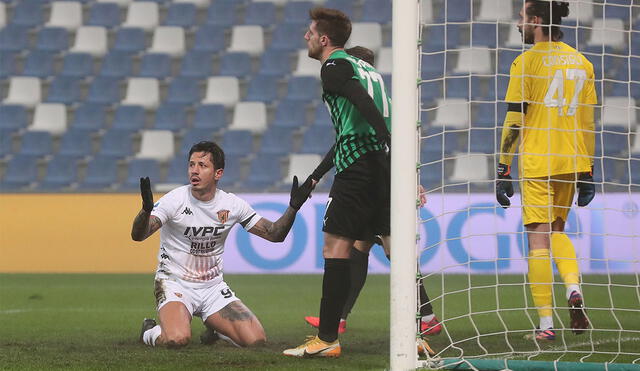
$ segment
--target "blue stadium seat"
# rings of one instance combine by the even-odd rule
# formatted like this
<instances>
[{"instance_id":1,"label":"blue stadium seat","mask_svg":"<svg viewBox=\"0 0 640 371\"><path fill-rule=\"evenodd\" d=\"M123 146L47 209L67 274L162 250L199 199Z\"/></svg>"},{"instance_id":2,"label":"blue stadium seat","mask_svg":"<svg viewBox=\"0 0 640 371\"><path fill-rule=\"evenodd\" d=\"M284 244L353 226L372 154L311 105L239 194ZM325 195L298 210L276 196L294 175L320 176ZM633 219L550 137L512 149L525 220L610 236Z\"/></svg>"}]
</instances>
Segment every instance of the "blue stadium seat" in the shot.
<instances>
[{"instance_id":1,"label":"blue stadium seat","mask_svg":"<svg viewBox=\"0 0 640 371\"><path fill-rule=\"evenodd\" d=\"M387 0L366 0L363 5L362 16L360 20L362 22L374 22L383 24L390 23L392 15L392 10L391 1ZM342 5L342 8L338 8L347 13L353 13L353 8L349 9L346 5ZM346 4L350 4L347 1Z\"/></svg>"},{"instance_id":2,"label":"blue stadium seat","mask_svg":"<svg viewBox=\"0 0 640 371\"><path fill-rule=\"evenodd\" d=\"M630 147L630 135L628 128L620 126L621 127L613 126L607 126L601 134L603 147L602 152L603 156L618 157L626 157L626 155L629 151Z\"/></svg>"},{"instance_id":3,"label":"blue stadium seat","mask_svg":"<svg viewBox=\"0 0 640 371\"><path fill-rule=\"evenodd\" d=\"M232 155L241 156L249 154L253 152L253 140L252 133L247 130L231 130L224 133L221 142L221 146L227 154Z\"/></svg>"},{"instance_id":4,"label":"blue stadium seat","mask_svg":"<svg viewBox=\"0 0 640 371\"><path fill-rule=\"evenodd\" d=\"M213 75L212 70L212 55L209 51L193 50L186 54L182 59L180 71L180 76L204 78Z\"/></svg>"},{"instance_id":5,"label":"blue stadium seat","mask_svg":"<svg viewBox=\"0 0 640 371\"><path fill-rule=\"evenodd\" d=\"M449 22L471 22L471 14L472 0L448 0L447 6L440 6L440 12L436 19L436 23Z\"/></svg>"},{"instance_id":6,"label":"blue stadium seat","mask_svg":"<svg viewBox=\"0 0 640 371\"><path fill-rule=\"evenodd\" d=\"M0 105L0 129L18 130L27 127L27 113L24 107L20 105Z\"/></svg>"},{"instance_id":7,"label":"blue stadium seat","mask_svg":"<svg viewBox=\"0 0 640 371\"><path fill-rule=\"evenodd\" d=\"M306 105L298 101L284 100L278 104L275 112L274 127L288 128L288 130L300 128L306 125ZM323 104L323 108L327 111Z\"/></svg>"},{"instance_id":8,"label":"blue stadium seat","mask_svg":"<svg viewBox=\"0 0 640 371\"><path fill-rule=\"evenodd\" d=\"M298 77L292 77L288 82L288 88L287 92L286 99L290 100L305 101L309 101L318 100L320 97L320 84L319 80L313 77L305 76L300 76Z\"/></svg>"},{"instance_id":9,"label":"blue stadium seat","mask_svg":"<svg viewBox=\"0 0 640 371\"><path fill-rule=\"evenodd\" d=\"M498 62L498 73L503 74L510 75L510 69L511 65L515 59L522 52L518 51L499 49L497 54Z\"/></svg>"},{"instance_id":10,"label":"blue stadium seat","mask_svg":"<svg viewBox=\"0 0 640 371\"><path fill-rule=\"evenodd\" d=\"M300 49L306 48L306 44L303 36L305 32L303 24L290 24L284 23L276 26L276 27L272 35L272 40L268 49L280 51L287 51L291 52Z\"/></svg>"},{"instance_id":11,"label":"blue stadium seat","mask_svg":"<svg viewBox=\"0 0 640 371\"><path fill-rule=\"evenodd\" d=\"M483 47L496 48L497 44L497 32L498 24L473 23L471 31L471 46L476 47Z\"/></svg>"},{"instance_id":12,"label":"blue stadium seat","mask_svg":"<svg viewBox=\"0 0 640 371\"><path fill-rule=\"evenodd\" d=\"M101 76L118 77L118 78L130 76L132 75L133 67L133 63L130 54L123 52L113 51L115 52L111 52L104 57L99 75Z\"/></svg>"},{"instance_id":13,"label":"blue stadium seat","mask_svg":"<svg viewBox=\"0 0 640 371\"><path fill-rule=\"evenodd\" d=\"M287 75L291 73L291 61L289 53L281 51L273 50L268 50L261 55L259 73L261 75L278 76L282 76Z\"/></svg>"},{"instance_id":14,"label":"blue stadium seat","mask_svg":"<svg viewBox=\"0 0 640 371\"><path fill-rule=\"evenodd\" d=\"M208 128L193 128L185 133L182 139L180 150L180 156L184 156L185 162L187 161L186 157L191 147L196 143L203 141L213 141L213 131ZM223 147L226 153L227 148Z\"/></svg>"},{"instance_id":15,"label":"blue stadium seat","mask_svg":"<svg viewBox=\"0 0 640 371\"><path fill-rule=\"evenodd\" d=\"M635 32L631 32L631 54L635 56L640 56L640 20L635 22Z\"/></svg>"},{"instance_id":16,"label":"blue stadium seat","mask_svg":"<svg viewBox=\"0 0 640 371\"><path fill-rule=\"evenodd\" d=\"M242 162L242 156L228 156L225 152L225 167L223 176L220 181L220 184L224 187L228 187L228 191L229 190L233 189L235 184L242 180L241 178Z\"/></svg>"},{"instance_id":17,"label":"blue stadium seat","mask_svg":"<svg viewBox=\"0 0 640 371\"><path fill-rule=\"evenodd\" d=\"M327 107L323 104L318 104L315 110L314 118L313 122L313 126L324 128L333 128L332 120ZM277 118L277 112L276 115Z\"/></svg>"},{"instance_id":18,"label":"blue stadium seat","mask_svg":"<svg viewBox=\"0 0 640 371\"><path fill-rule=\"evenodd\" d=\"M116 32L115 39L112 49L112 51L119 51L123 52L136 53L145 50L146 48L145 34L143 29L137 28L127 27L129 28L121 28Z\"/></svg>"},{"instance_id":19,"label":"blue stadium seat","mask_svg":"<svg viewBox=\"0 0 640 371\"><path fill-rule=\"evenodd\" d=\"M577 35L577 22L574 20L563 20L561 26L559 27L563 34L562 41L575 48L578 44Z\"/></svg>"},{"instance_id":20,"label":"blue stadium seat","mask_svg":"<svg viewBox=\"0 0 640 371\"><path fill-rule=\"evenodd\" d=\"M501 124L505 117L506 111L506 103L499 102L497 103L492 103L474 104L473 107L476 108L475 113L475 117L472 121L473 126L480 127L494 127L498 124L502 125ZM497 110L497 118L496 115L496 108Z\"/></svg>"},{"instance_id":21,"label":"blue stadium seat","mask_svg":"<svg viewBox=\"0 0 640 371\"><path fill-rule=\"evenodd\" d=\"M631 183L635 185L640 185L640 159L632 159L634 158L630 159L630 164Z\"/></svg>"},{"instance_id":22,"label":"blue stadium seat","mask_svg":"<svg viewBox=\"0 0 640 371\"><path fill-rule=\"evenodd\" d=\"M77 172L78 166L77 167L78 157L72 155L58 154L51 159L47 164L45 177L42 180L37 186L37 190L50 191L58 191L69 186L77 180L78 170Z\"/></svg>"},{"instance_id":23,"label":"blue stadium seat","mask_svg":"<svg viewBox=\"0 0 640 371\"><path fill-rule=\"evenodd\" d=\"M218 25L200 25L195 33L195 37L194 41L193 50L209 52L219 52L225 49L225 27Z\"/></svg>"},{"instance_id":24,"label":"blue stadium seat","mask_svg":"<svg viewBox=\"0 0 640 371\"><path fill-rule=\"evenodd\" d=\"M17 131L13 129L6 129L0 126L0 159L8 155L13 154L13 149L14 133Z\"/></svg>"},{"instance_id":25,"label":"blue stadium seat","mask_svg":"<svg viewBox=\"0 0 640 371\"><path fill-rule=\"evenodd\" d=\"M65 55L63 62L62 69L60 75L64 76L75 77L85 77L93 75L94 62L93 64L93 58L90 54L84 53L70 53Z\"/></svg>"},{"instance_id":26,"label":"blue stadium seat","mask_svg":"<svg viewBox=\"0 0 640 371\"><path fill-rule=\"evenodd\" d=\"M439 161L421 166L420 171L420 183L426 190L430 190L441 187L444 179L442 170L442 161Z\"/></svg>"},{"instance_id":27,"label":"blue stadium seat","mask_svg":"<svg viewBox=\"0 0 640 371\"><path fill-rule=\"evenodd\" d=\"M114 114L114 120L112 125L112 129L117 129L123 131L138 131L144 128L145 124L145 116L146 118L145 110L142 106L128 105L121 105L116 110Z\"/></svg>"},{"instance_id":28,"label":"blue stadium seat","mask_svg":"<svg viewBox=\"0 0 640 371\"><path fill-rule=\"evenodd\" d=\"M11 77L13 75L18 75L18 53L14 52L0 52L0 79Z\"/></svg>"},{"instance_id":29,"label":"blue stadium seat","mask_svg":"<svg viewBox=\"0 0 640 371\"><path fill-rule=\"evenodd\" d=\"M249 83L247 94L245 101L258 101L268 103L270 103L278 99L278 83L277 78L273 76L258 75L253 77Z\"/></svg>"},{"instance_id":30,"label":"blue stadium seat","mask_svg":"<svg viewBox=\"0 0 640 371\"><path fill-rule=\"evenodd\" d=\"M311 126L304 132L301 147L299 151L301 153L313 153L323 155L331 148L335 141L335 133L330 127Z\"/></svg>"},{"instance_id":31,"label":"blue stadium seat","mask_svg":"<svg viewBox=\"0 0 640 371\"><path fill-rule=\"evenodd\" d=\"M22 135L22 140L19 152L20 155L33 156L42 156L47 155L52 153L52 137L49 132L33 131L28 131Z\"/></svg>"},{"instance_id":32,"label":"blue stadium seat","mask_svg":"<svg viewBox=\"0 0 640 371\"><path fill-rule=\"evenodd\" d=\"M180 154L172 159L169 164L166 176L163 182L165 183L178 184L188 184L188 165L186 157ZM225 176L226 174L226 168L225 170ZM226 157L225 160L226 163Z\"/></svg>"},{"instance_id":33,"label":"blue stadium seat","mask_svg":"<svg viewBox=\"0 0 640 371\"><path fill-rule=\"evenodd\" d=\"M58 151L58 155L73 156L78 158L91 155L92 153L92 135L94 131L90 129L79 128L73 127L63 134L61 138L60 147Z\"/></svg>"},{"instance_id":34,"label":"blue stadium seat","mask_svg":"<svg viewBox=\"0 0 640 371\"><path fill-rule=\"evenodd\" d=\"M421 57L422 62L421 65L421 74L422 79L427 80L432 79L439 78L443 76L445 72L445 53L438 53L436 54L423 54Z\"/></svg>"},{"instance_id":35,"label":"blue stadium seat","mask_svg":"<svg viewBox=\"0 0 640 371\"><path fill-rule=\"evenodd\" d=\"M194 104L202 99L200 92L199 81L197 78L187 77L175 77L169 85L166 103L189 104Z\"/></svg>"},{"instance_id":36,"label":"blue stadium seat","mask_svg":"<svg viewBox=\"0 0 640 371\"><path fill-rule=\"evenodd\" d=\"M100 156L105 157L120 158L132 155L132 148L133 144L130 130L109 129L102 137L100 143L100 150L99 152Z\"/></svg>"},{"instance_id":37,"label":"blue stadium seat","mask_svg":"<svg viewBox=\"0 0 640 371\"><path fill-rule=\"evenodd\" d=\"M292 152L292 132L289 128L281 127L274 127L267 130L263 135L258 156L267 155L279 155L283 156Z\"/></svg>"},{"instance_id":38,"label":"blue stadium seat","mask_svg":"<svg viewBox=\"0 0 640 371\"><path fill-rule=\"evenodd\" d=\"M54 75L54 60L55 54L52 52L36 50L32 50L26 58L24 68L22 75L43 78Z\"/></svg>"},{"instance_id":39,"label":"blue stadium seat","mask_svg":"<svg viewBox=\"0 0 640 371\"><path fill-rule=\"evenodd\" d=\"M188 124L186 110L184 105L176 104L164 104L157 109L155 116L155 120L154 129L159 130L164 130L179 131L185 128Z\"/></svg>"},{"instance_id":40,"label":"blue stadium seat","mask_svg":"<svg viewBox=\"0 0 640 371\"><path fill-rule=\"evenodd\" d=\"M252 68L252 63L250 55L246 53L240 52L232 52L226 54L222 56L221 61L221 65L219 75L224 76L232 76L240 78L243 78L251 74Z\"/></svg>"},{"instance_id":41,"label":"blue stadium seat","mask_svg":"<svg viewBox=\"0 0 640 371\"><path fill-rule=\"evenodd\" d=\"M275 155L260 155L253 159L250 165L250 169L247 177L243 184L245 188L256 191L264 191L273 186L282 179L282 171L281 156Z\"/></svg>"},{"instance_id":42,"label":"blue stadium seat","mask_svg":"<svg viewBox=\"0 0 640 371\"><path fill-rule=\"evenodd\" d=\"M69 47L69 38L67 30L63 28L53 27L46 27L39 31L37 38L36 45L36 49L40 50L49 51L56 51L54 52L66 51Z\"/></svg>"},{"instance_id":43,"label":"blue stadium seat","mask_svg":"<svg viewBox=\"0 0 640 371\"><path fill-rule=\"evenodd\" d=\"M150 77L159 79L163 79L168 77L172 75L171 66L171 58L168 54L154 53L150 53L144 55L141 60L140 65L139 77Z\"/></svg>"},{"instance_id":44,"label":"blue stadium seat","mask_svg":"<svg viewBox=\"0 0 640 371\"><path fill-rule=\"evenodd\" d=\"M627 159L613 159L604 157L602 160L603 171L602 175L603 175L604 182L620 184L625 185L629 184L629 164ZM594 164L599 162L597 159ZM595 168L594 171L595 174Z\"/></svg>"},{"instance_id":45,"label":"blue stadium seat","mask_svg":"<svg viewBox=\"0 0 640 371\"><path fill-rule=\"evenodd\" d=\"M277 23L276 20L276 8L275 4L268 2L252 2L248 4L245 15L244 24L251 25L259 25L265 27L267 27Z\"/></svg>"},{"instance_id":46,"label":"blue stadium seat","mask_svg":"<svg viewBox=\"0 0 640 371\"><path fill-rule=\"evenodd\" d=\"M18 52L28 48L29 44L28 33L28 28L25 26L10 24L1 29L0 30L0 52Z\"/></svg>"},{"instance_id":47,"label":"blue stadium seat","mask_svg":"<svg viewBox=\"0 0 640 371\"><path fill-rule=\"evenodd\" d=\"M166 17L164 21L164 25L169 26L175 26L188 28L196 25L196 21L197 11L195 4L187 3L172 3L168 8Z\"/></svg>"},{"instance_id":48,"label":"blue stadium seat","mask_svg":"<svg viewBox=\"0 0 640 371\"><path fill-rule=\"evenodd\" d=\"M322 5L326 8L337 9L349 16L350 19L354 19L354 6L355 0L327 0L327 2ZM389 9L389 17L391 17L391 12ZM368 21L360 20L362 22L366 22ZM391 4L391 2L388 3Z\"/></svg>"},{"instance_id":49,"label":"blue stadium seat","mask_svg":"<svg viewBox=\"0 0 640 371\"><path fill-rule=\"evenodd\" d=\"M435 81L422 82L421 87L421 100L423 104L429 105L434 101L438 99L442 99L444 96L444 84L442 80L433 80Z\"/></svg>"},{"instance_id":50,"label":"blue stadium seat","mask_svg":"<svg viewBox=\"0 0 640 371\"><path fill-rule=\"evenodd\" d=\"M0 191L15 191L27 186L36 180L37 176L37 168L38 156L24 156L17 156L13 158L7 163L4 176L0 184Z\"/></svg>"},{"instance_id":51,"label":"blue stadium seat","mask_svg":"<svg viewBox=\"0 0 640 371\"><path fill-rule=\"evenodd\" d=\"M309 21L308 11L315 6L311 1L296 1L294 2L287 2L284 7L284 23L290 24L294 24L302 26L304 25L308 25Z\"/></svg>"},{"instance_id":52,"label":"blue stadium seat","mask_svg":"<svg viewBox=\"0 0 640 371\"><path fill-rule=\"evenodd\" d=\"M450 24L446 26L446 31L444 25L435 25L422 27L425 33L424 38L425 42L423 45L423 51L428 52L436 52L445 50L445 36L446 38L446 49L452 49L458 47L460 36L460 26L456 24Z\"/></svg>"},{"instance_id":53,"label":"blue stadium seat","mask_svg":"<svg viewBox=\"0 0 640 371\"><path fill-rule=\"evenodd\" d=\"M626 22L630 19L633 19L636 14L631 14L632 10L631 1L627 0L613 1L615 0L608 0L604 6L603 11L603 15L607 18L619 18ZM618 6L623 5L625 6Z\"/></svg>"},{"instance_id":54,"label":"blue stadium seat","mask_svg":"<svg viewBox=\"0 0 640 371\"><path fill-rule=\"evenodd\" d=\"M445 78L445 97L448 98L467 98L467 100L470 95L469 88L469 80L466 76L461 78Z\"/></svg>"},{"instance_id":55,"label":"blue stadium seat","mask_svg":"<svg viewBox=\"0 0 640 371\"><path fill-rule=\"evenodd\" d=\"M140 186L140 177L148 177L154 181L159 182L161 181L160 172L160 167L157 160L150 159L132 159L127 166L127 177L120 187L120 190L138 190Z\"/></svg>"},{"instance_id":56,"label":"blue stadium seat","mask_svg":"<svg viewBox=\"0 0 640 371\"><path fill-rule=\"evenodd\" d=\"M92 3L88 19L85 23L85 25L92 26L100 26L108 28L112 28L121 24L121 16L120 9L117 3L100 2Z\"/></svg>"},{"instance_id":57,"label":"blue stadium seat","mask_svg":"<svg viewBox=\"0 0 640 371\"><path fill-rule=\"evenodd\" d=\"M76 77L56 76L50 85L46 102L54 103L73 104L79 101L81 96L81 78Z\"/></svg>"},{"instance_id":58,"label":"blue stadium seat","mask_svg":"<svg viewBox=\"0 0 640 371\"><path fill-rule=\"evenodd\" d=\"M240 2L233 0L217 0L208 8L206 23L209 24L221 25L222 26L229 27L235 24L236 16L237 9Z\"/></svg>"},{"instance_id":59,"label":"blue stadium seat","mask_svg":"<svg viewBox=\"0 0 640 371\"><path fill-rule=\"evenodd\" d=\"M84 129L93 131L101 129L105 126L106 116L106 109L104 105L95 103L86 103L78 107L78 108L75 112L73 121L70 128Z\"/></svg>"},{"instance_id":60,"label":"blue stadium seat","mask_svg":"<svg viewBox=\"0 0 640 371\"><path fill-rule=\"evenodd\" d=\"M120 101L120 81L118 78L103 76L98 76L91 82L86 100L88 102L106 104L111 104Z\"/></svg>"},{"instance_id":61,"label":"blue stadium seat","mask_svg":"<svg viewBox=\"0 0 640 371\"><path fill-rule=\"evenodd\" d=\"M216 104L207 104L201 105L196 109L193 125L194 128L199 129L206 129L212 131L216 131L227 126L224 106Z\"/></svg>"},{"instance_id":62,"label":"blue stadium seat","mask_svg":"<svg viewBox=\"0 0 640 371\"><path fill-rule=\"evenodd\" d=\"M111 186L117 182L117 159L110 156L96 156L88 162L88 164L85 177L78 187L81 190L102 190Z\"/></svg>"},{"instance_id":63,"label":"blue stadium seat","mask_svg":"<svg viewBox=\"0 0 640 371\"><path fill-rule=\"evenodd\" d=\"M18 25L32 27L40 25L43 23L43 8L41 2L37 0L22 0L17 3L13 10L13 13L11 17L11 23Z\"/></svg>"},{"instance_id":64,"label":"blue stadium seat","mask_svg":"<svg viewBox=\"0 0 640 371\"><path fill-rule=\"evenodd\" d=\"M469 150L470 152L479 153L483 153L492 154L496 153L496 131L492 129L474 129L472 128L469 133L469 141L470 145Z\"/></svg>"}]
</instances>

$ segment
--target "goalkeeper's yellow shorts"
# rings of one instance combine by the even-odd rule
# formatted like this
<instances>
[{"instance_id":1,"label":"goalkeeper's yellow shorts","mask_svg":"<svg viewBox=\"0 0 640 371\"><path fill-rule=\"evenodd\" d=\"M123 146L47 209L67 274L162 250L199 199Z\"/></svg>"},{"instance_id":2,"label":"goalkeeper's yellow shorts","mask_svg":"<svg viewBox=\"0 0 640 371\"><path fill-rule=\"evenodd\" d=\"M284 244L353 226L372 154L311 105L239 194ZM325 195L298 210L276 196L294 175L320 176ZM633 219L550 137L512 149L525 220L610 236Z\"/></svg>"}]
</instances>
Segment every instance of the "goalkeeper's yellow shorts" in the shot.
<instances>
[{"instance_id":1,"label":"goalkeeper's yellow shorts","mask_svg":"<svg viewBox=\"0 0 640 371\"><path fill-rule=\"evenodd\" d=\"M524 178L521 184L522 192L523 224L526 225L533 223L551 223L559 218L566 222L571 205L574 196L576 184L576 178L575 174L562 174L549 177L535 178Z\"/></svg>"}]
</instances>

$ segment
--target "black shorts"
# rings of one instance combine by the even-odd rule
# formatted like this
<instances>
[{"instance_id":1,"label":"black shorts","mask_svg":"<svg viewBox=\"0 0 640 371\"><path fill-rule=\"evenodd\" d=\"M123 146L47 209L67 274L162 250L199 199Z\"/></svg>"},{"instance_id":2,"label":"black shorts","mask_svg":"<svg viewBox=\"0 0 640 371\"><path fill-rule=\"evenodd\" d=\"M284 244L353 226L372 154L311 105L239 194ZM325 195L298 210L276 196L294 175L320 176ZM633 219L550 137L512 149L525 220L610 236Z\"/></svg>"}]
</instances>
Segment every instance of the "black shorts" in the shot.
<instances>
[{"instance_id":1,"label":"black shorts","mask_svg":"<svg viewBox=\"0 0 640 371\"><path fill-rule=\"evenodd\" d=\"M388 157L380 151L365 154L349 167L336 175L330 191L323 221L323 231L332 234L357 240L365 240L372 241L375 235L390 235L390 170Z\"/></svg>"}]
</instances>

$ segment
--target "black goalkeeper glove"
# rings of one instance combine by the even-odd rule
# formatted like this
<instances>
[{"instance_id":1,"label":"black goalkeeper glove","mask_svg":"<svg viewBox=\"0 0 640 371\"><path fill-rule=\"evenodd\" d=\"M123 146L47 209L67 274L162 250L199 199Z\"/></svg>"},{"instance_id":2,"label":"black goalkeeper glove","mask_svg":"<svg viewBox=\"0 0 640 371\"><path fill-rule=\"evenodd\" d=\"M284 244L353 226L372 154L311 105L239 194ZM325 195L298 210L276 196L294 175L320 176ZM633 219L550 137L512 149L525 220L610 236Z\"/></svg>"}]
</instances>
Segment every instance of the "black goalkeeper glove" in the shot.
<instances>
[{"instance_id":1,"label":"black goalkeeper glove","mask_svg":"<svg viewBox=\"0 0 640 371\"><path fill-rule=\"evenodd\" d=\"M496 183L496 196L497 200L502 207L506 209L510 206L510 202L509 198L513 196L514 193L512 181L511 183L512 178L510 174L511 169L509 165L499 163L497 169L497 177L498 179Z\"/></svg>"},{"instance_id":2,"label":"black goalkeeper glove","mask_svg":"<svg viewBox=\"0 0 640 371\"><path fill-rule=\"evenodd\" d=\"M577 185L578 191L578 196L577 203L579 207L587 206L593 199L595 195L595 185L593 179L593 165L590 172L580 174Z\"/></svg>"},{"instance_id":3,"label":"black goalkeeper glove","mask_svg":"<svg viewBox=\"0 0 640 371\"><path fill-rule=\"evenodd\" d=\"M298 180L297 176L294 176L291 190L290 199L290 207L296 210L299 210L309 197L313 188L311 175L305 181L305 182L298 186Z\"/></svg>"},{"instance_id":4,"label":"black goalkeeper glove","mask_svg":"<svg viewBox=\"0 0 640 371\"><path fill-rule=\"evenodd\" d=\"M144 211L150 213L153 209L154 205L153 198L153 194L151 188L149 176L144 178L140 178L140 188L142 200L143 202L142 207Z\"/></svg>"}]
</instances>

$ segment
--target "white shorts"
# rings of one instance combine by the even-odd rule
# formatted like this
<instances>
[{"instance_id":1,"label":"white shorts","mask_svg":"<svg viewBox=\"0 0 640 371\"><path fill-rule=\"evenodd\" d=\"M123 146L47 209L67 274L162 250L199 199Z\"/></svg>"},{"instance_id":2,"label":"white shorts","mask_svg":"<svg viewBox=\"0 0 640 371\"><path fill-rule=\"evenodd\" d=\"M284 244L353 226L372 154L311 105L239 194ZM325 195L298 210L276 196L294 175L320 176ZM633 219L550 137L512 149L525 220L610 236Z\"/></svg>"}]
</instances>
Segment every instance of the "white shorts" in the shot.
<instances>
[{"instance_id":1,"label":"white shorts","mask_svg":"<svg viewBox=\"0 0 640 371\"><path fill-rule=\"evenodd\" d=\"M166 279L156 279L155 284L155 293L157 308L158 311L165 305L170 302L180 302L184 304L192 316L199 316L204 322L211 315L219 311L230 303L235 301L240 300L224 281L221 281L217 284L201 288L194 288L183 284L179 281Z\"/></svg>"}]
</instances>

